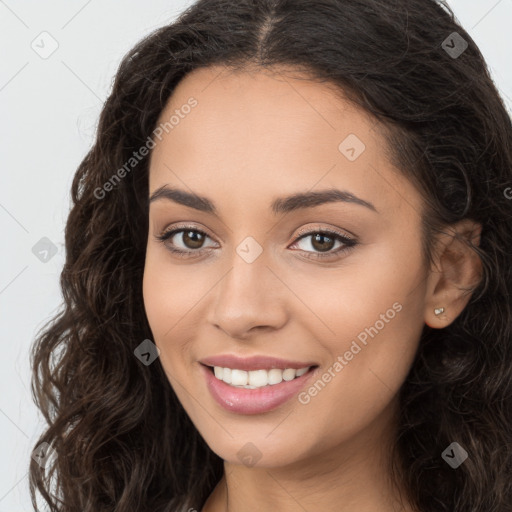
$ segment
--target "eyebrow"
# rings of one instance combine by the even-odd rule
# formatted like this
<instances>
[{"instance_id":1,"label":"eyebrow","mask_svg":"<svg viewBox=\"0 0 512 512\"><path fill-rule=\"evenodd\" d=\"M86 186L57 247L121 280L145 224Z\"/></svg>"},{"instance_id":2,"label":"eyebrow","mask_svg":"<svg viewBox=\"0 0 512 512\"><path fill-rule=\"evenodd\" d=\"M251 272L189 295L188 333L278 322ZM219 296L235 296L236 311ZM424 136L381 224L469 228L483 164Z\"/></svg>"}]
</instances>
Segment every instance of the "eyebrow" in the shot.
<instances>
[{"instance_id":1,"label":"eyebrow","mask_svg":"<svg viewBox=\"0 0 512 512\"><path fill-rule=\"evenodd\" d=\"M362 199L347 191L335 189L326 189L321 191L297 193L276 199L271 204L271 210L275 215L318 206L326 203L341 202L351 203L365 207L377 213L379 212L371 202ZM149 203L164 199L204 212L212 214L218 217L218 211L213 202L206 197L175 188L170 188L164 185L154 191L149 198Z\"/></svg>"}]
</instances>

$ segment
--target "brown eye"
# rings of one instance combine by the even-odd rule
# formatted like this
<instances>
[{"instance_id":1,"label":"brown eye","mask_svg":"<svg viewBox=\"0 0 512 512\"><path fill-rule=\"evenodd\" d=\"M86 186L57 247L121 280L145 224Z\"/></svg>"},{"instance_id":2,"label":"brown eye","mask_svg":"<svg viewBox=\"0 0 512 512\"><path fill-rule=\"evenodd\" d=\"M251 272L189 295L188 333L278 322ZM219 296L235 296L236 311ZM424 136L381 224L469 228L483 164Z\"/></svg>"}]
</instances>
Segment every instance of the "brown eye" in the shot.
<instances>
[{"instance_id":1,"label":"brown eye","mask_svg":"<svg viewBox=\"0 0 512 512\"><path fill-rule=\"evenodd\" d=\"M316 233L312 238L312 246L317 250L321 252L331 250L334 246L334 242L335 242L334 238L325 235L320 233Z\"/></svg>"},{"instance_id":2,"label":"brown eye","mask_svg":"<svg viewBox=\"0 0 512 512\"><path fill-rule=\"evenodd\" d=\"M305 240L310 239L309 243L300 248L306 252L310 253L307 257L313 259L331 258L335 259L340 255L357 245L357 241L343 234L332 231L315 230L304 234L297 239L293 245L298 245ZM337 242L341 244L333 251Z\"/></svg>"},{"instance_id":3,"label":"brown eye","mask_svg":"<svg viewBox=\"0 0 512 512\"><path fill-rule=\"evenodd\" d=\"M190 227L184 227L170 230L156 236L156 239L161 242L172 252L178 255L186 256L191 255L196 255L193 253L200 253L205 248L204 245L205 239L210 238L207 234L200 230Z\"/></svg>"},{"instance_id":4,"label":"brown eye","mask_svg":"<svg viewBox=\"0 0 512 512\"><path fill-rule=\"evenodd\" d=\"M191 231L182 231L183 235L182 237L182 241L187 248L193 249L197 249L201 248L202 244L204 243L204 239L205 235L197 231Z\"/></svg>"},{"instance_id":5,"label":"brown eye","mask_svg":"<svg viewBox=\"0 0 512 512\"><path fill-rule=\"evenodd\" d=\"M306 258L315 259L329 258L335 259L355 246L359 243L354 239L337 232L326 230L316 230L303 234L297 239L293 245L299 245L303 240L310 239L310 243L300 249L310 254ZM206 250L212 248L212 245L208 246L204 245L206 239L212 239L204 232L195 228L187 226L170 230L154 237L159 241L162 242L169 251L182 258L199 256ZM336 248L336 243L341 244Z\"/></svg>"}]
</instances>

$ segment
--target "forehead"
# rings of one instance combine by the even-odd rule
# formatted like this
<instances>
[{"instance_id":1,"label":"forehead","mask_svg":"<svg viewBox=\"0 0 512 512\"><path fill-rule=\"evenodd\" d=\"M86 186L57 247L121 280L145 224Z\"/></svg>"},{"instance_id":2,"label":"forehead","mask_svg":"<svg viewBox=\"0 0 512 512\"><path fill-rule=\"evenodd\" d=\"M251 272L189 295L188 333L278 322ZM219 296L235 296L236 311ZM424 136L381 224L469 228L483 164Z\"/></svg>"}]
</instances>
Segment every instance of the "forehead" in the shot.
<instances>
[{"instance_id":1,"label":"forehead","mask_svg":"<svg viewBox=\"0 0 512 512\"><path fill-rule=\"evenodd\" d=\"M414 200L414 189L385 158L386 145L376 120L346 99L341 90L330 84L322 83L296 71L292 74L260 70L236 71L220 66L197 69L186 76L177 86L159 118L159 125L174 117L172 127L165 131L152 152L150 171L150 192L165 184L185 186L202 195L219 195L224 191L243 199L254 199L254 193L265 197L318 188L345 188L385 209L391 201L395 210L405 194L410 196L409 203Z\"/></svg>"}]
</instances>

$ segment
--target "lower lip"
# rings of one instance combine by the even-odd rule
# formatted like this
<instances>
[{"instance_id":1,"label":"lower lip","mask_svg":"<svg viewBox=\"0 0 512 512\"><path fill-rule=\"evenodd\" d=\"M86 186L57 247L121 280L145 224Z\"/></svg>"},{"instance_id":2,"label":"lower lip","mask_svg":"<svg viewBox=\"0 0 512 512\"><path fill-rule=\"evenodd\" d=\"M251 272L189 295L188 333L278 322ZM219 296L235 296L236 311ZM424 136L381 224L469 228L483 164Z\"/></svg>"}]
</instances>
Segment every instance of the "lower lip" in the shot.
<instances>
[{"instance_id":1,"label":"lower lip","mask_svg":"<svg viewBox=\"0 0 512 512\"><path fill-rule=\"evenodd\" d=\"M303 375L290 381L283 381L279 384L271 385L255 389L237 388L230 385L216 378L210 368L201 363L201 369L205 376L208 388L216 402L225 409L231 412L242 414L258 414L267 412L277 408L299 393L315 372L316 367L311 369Z\"/></svg>"}]
</instances>

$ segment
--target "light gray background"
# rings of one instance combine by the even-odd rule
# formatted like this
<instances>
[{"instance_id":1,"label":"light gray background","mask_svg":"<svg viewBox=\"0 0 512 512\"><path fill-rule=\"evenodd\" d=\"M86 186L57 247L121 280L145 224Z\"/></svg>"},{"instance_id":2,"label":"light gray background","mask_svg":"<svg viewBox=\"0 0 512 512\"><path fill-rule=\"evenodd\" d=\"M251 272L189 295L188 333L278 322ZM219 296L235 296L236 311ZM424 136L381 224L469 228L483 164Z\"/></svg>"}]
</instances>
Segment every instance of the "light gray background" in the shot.
<instances>
[{"instance_id":1,"label":"light gray background","mask_svg":"<svg viewBox=\"0 0 512 512\"><path fill-rule=\"evenodd\" d=\"M1 150L0 223L2 242L0 273L1 352L0 365L0 512L33 511L29 498L27 473L29 458L44 424L31 398L29 350L37 330L58 310L61 303L59 276L65 259L63 231L70 203L69 197L72 178L78 165L92 144L100 111L121 58L134 44L151 31L173 20L191 1L176 0L128 1L120 2L92 0L72 2L0 0L0 36L2 52L2 65L0 71L0 144ZM512 113L511 25L512 19L512 0L450 0L450 4L463 27L470 33L485 57L508 109ZM45 236L56 245L57 253L44 264L33 254L32 247ZM58 44L57 50L45 60L30 45L38 47L40 52L51 48L50 36L39 36L46 30Z\"/></svg>"}]
</instances>

